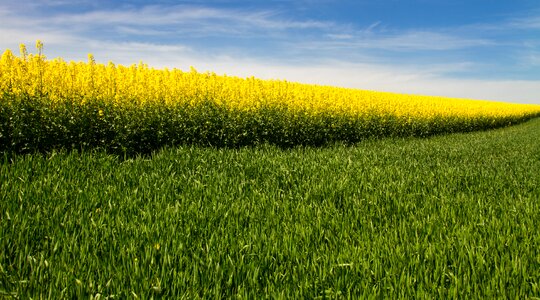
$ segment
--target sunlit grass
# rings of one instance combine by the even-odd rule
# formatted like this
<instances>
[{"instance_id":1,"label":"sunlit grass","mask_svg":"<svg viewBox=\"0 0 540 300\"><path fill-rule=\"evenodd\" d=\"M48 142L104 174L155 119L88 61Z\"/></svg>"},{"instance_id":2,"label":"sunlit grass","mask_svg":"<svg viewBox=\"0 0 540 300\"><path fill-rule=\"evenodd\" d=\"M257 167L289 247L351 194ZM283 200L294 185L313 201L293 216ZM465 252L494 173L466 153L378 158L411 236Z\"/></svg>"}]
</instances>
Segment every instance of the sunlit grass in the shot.
<instances>
[{"instance_id":1,"label":"sunlit grass","mask_svg":"<svg viewBox=\"0 0 540 300\"><path fill-rule=\"evenodd\" d=\"M337 144L322 148L302 147L283 149L270 145L232 149L185 146L164 149L148 157L121 158L102 152L56 152L46 155L6 155L0 169L0 295L24 298L88 298L97 295L119 299L160 297L169 298L338 298L383 297L388 298L539 298L540 266L540 118L523 124L493 131L441 136L424 139L406 138L370 139L356 145Z\"/></svg>"}]
</instances>

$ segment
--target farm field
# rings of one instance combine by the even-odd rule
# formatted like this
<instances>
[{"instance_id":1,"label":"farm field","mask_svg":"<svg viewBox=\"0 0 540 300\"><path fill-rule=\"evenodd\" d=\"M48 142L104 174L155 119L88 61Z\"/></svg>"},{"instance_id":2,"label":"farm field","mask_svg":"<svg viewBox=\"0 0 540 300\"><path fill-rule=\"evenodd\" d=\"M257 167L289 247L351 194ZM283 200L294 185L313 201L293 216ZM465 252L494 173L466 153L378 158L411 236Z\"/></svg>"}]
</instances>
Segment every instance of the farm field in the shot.
<instances>
[{"instance_id":1,"label":"farm field","mask_svg":"<svg viewBox=\"0 0 540 300\"><path fill-rule=\"evenodd\" d=\"M188 145L167 147L148 156L123 157L101 150L79 152L60 150L46 154L4 155L0 167L0 296L8 298L152 298L338 298L505 298L534 299L540 296L540 120L535 118L519 125L479 132L446 134L426 138L408 137L369 138L352 145L336 142L323 147L300 146L285 148L264 143L253 147L217 148Z\"/></svg>"},{"instance_id":2,"label":"farm field","mask_svg":"<svg viewBox=\"0 0 540 300\"><path fill-rule=\"evenodd\" d=\"M398 94L250 78L242 78L174 69L153 69L143 64L128 66L97 63L90 54L87 62L66 62L59 58L48 60L42 52L43 44L37 41L37 54L29 54L23 44L18 57L8 50L0 56L0 296L7 298L97 298L101 299L152 298L415 298L540 298L540 138L540 106L454 98Z\"/></svg>"},{"instance_id":3,"label":"farm field","mask_svg":"<svg viewBox=\"0 0 540 300\"><path fill-rule=\"evenodd\" d=\"M270 144L286 148L300 145L319 146L337 142L353 144L370 138L416 136L424 137L439 134L491 129L517 124L540 115L540 105L400 94L304 84L279 80L263 80L255 78L242 78L198 72L193 68L188 72L175 69L153 69L144 64L125 66L112 64L98 64L90 54L87 62L66 62L61 58L47 59L42 52L43 44L37 41L37 54L29 54L23 44L18 57L7 49L0 58L0 152L9 153L48 152L57 149L101 149L111 153L130 156L155 151L165 146L196 145L220 147L235 147Z\"/></svg>"}]
</instances>

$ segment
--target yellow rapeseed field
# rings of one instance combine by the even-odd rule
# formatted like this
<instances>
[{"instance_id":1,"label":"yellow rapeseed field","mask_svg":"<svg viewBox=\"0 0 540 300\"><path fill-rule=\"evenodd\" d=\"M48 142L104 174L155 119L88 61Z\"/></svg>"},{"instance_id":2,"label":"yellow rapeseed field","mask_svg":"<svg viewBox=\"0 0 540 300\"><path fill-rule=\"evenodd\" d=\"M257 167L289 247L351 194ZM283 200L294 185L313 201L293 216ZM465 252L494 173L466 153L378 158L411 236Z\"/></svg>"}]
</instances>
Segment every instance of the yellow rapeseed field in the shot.
<instances>
[{"instance_id":1,"label":"yellow rapeseed field","mask_svg":"<svg viewBox=\"0 0 540 300\"><path fill-rule=\"evenodd\" d=\"M380 128L381 135L391 135L395 130L401 134L416 134L420 126L427 133L463 131L501 126L521 121L540 114L540 106L464 99L399 94L303 84L281 80L264 80L253 78L242 78L198 72L193 68L187 72L177 69L155 69L142 64L127 66L96 63L92 55L88 55L88 62L67 62L60 58L49 60L42 54L43 44L37 41L37 54L28 54L25 46L21 44L19 57L8 49L2 54L0 62L0 91L4 94L17 99L21 97L45 99L52 109L59 104L84 105L88 103L98 103L118 109L137 108L142 109L147 106L180 107L186 109L208 105L231 113L259 115L269 109L283 115L281 121L301 119L303 123L316 120L318 130L325 126L331 128L333 133L339 132L339 124L348 124L347 131L355 124L374 127ZM98 108L98 117L104 117L105 108ZM372 136L379 129L370 131ZM433 131L426 127L437 127ZM384 124L393 123L390 127Z\"/></svg>"}]
</instances>

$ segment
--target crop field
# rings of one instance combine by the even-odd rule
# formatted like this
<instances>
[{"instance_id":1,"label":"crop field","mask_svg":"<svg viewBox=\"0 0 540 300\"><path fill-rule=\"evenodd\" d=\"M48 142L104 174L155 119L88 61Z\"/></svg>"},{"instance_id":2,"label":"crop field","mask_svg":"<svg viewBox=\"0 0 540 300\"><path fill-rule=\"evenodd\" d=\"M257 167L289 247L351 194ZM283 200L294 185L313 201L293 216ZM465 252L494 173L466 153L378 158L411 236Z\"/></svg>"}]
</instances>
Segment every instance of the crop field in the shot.
<instances>
[{"instance_id":1,"label":"crop field","mask_svg":"<svg viewBox=\"0 0 540 300\"><path fill-rule=\"evenodd\" d=\"M540 122L538 118L523 124L493 131L422 138L389 138L369 141L353 146L338 144L325 147L299 147L284 149L271 145L233 149L218 149L196 146L167 148L150 156L124 160L106 153L54 152L48 155L22 155L0 164L0 290L6 295L52 299L96 296L121 298L180 297L188 298L356 298L360 297L415 298L540 298Z\"/></svg>"},{"instance_id":2,"label":"crop field","mask_svg":"<svg viewBox=\"0 0 540 300\"><path fill-rule=\"evenodd\" d=\"M19 57L6 50L0 60L0 298L17 299L239 298L255 299L428 298L445 299L540 298L540 106L436 97L393 94L251 78L244 79L194 71L156 70L141 64L129 67L97 64L91 56L86 64L45 59L38 41L38 54L28 54L22 45Z\"/></svg>"},{"instance_id":3,"label":"crop field","mask_svg":"<svg viewBox=\"0 0 540 300\"><path fill-rule=\"evenodd\" d=\"M302 84L276 80L245 79L198 72L193 69L189 72L173 69L156 70L141 64L127 67L110 63L106 65L96 63L90 54L88 62L66 62L59 58L48 61L42 53L43 45L38 41L36 54L28 54L25 46L21 44L20 55L16 56L9 50L5 51L0 60L0 150L14 153L45 152L54 149L104 149L110 153L125 154L149 153L162 147L186 144L235 147L268 143L284 147L303 145L317 146L335 142L355 143L367 138L391 136L429 136L434 134L480 130L512 125L540 115L540 105L529 105L423 96L405 95Z\"/></svg>"}]
</instances>

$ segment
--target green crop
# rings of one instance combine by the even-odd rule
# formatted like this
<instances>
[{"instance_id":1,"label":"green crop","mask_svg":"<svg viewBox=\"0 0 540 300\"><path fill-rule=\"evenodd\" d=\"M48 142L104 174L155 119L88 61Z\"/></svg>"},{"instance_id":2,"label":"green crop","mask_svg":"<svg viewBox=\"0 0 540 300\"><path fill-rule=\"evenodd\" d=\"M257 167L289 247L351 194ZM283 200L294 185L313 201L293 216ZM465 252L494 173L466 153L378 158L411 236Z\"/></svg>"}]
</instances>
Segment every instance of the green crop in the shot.
<instances>
[{"instance_id":1,"label":"green crop","mask_svg":"<svg viewBox=\"0 0 540 300\"><path fill-rule=\"evenodd\" d=\"M420 138L390 138L365 141L355 145L336 144L321 148L299 147L284 149L270 145L233 149L186 146L165 149L148 156L124 158L102 152L54 151L48 154L4 155L0 170L0 296L7 298L181 298L421 298L489 299L493 298L534 299L540 296L540 118L519 125L491 131Z\"/></svg>"}]
</instances>

